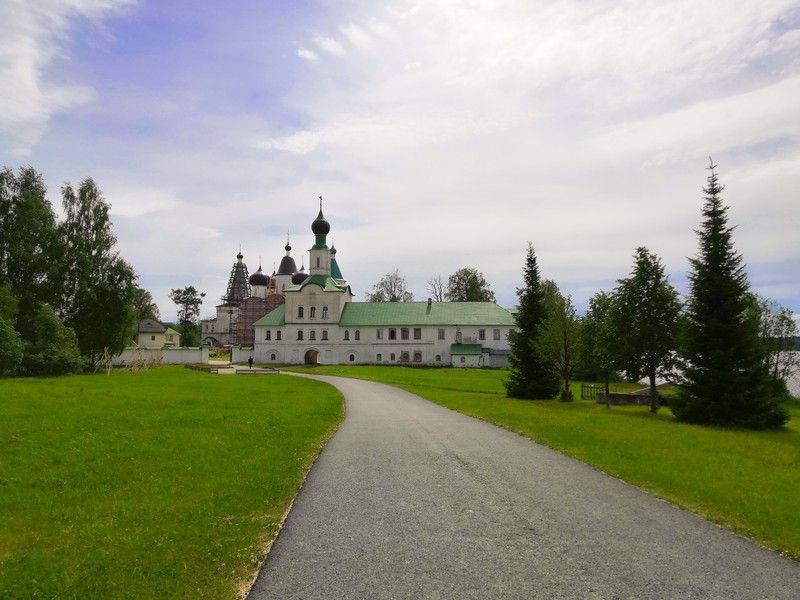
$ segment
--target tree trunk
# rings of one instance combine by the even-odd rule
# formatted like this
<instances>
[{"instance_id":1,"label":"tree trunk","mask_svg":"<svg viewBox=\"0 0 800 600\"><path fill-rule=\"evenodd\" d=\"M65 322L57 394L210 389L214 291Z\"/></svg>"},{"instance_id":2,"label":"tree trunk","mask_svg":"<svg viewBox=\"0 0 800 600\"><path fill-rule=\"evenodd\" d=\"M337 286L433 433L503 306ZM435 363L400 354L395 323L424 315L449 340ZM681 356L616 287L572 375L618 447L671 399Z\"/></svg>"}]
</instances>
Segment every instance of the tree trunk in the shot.
<instances>
[{"instance_id":1,"label":"tree trunk","mask_svg":"<svg viewBox=\"0 0 800 600\"><path fill-rule=\"evenodd\" d=\"M608 371L605 371L605 392L606 404L606 408L610 409L610 376Z\"/></svg>"}]
</instances>

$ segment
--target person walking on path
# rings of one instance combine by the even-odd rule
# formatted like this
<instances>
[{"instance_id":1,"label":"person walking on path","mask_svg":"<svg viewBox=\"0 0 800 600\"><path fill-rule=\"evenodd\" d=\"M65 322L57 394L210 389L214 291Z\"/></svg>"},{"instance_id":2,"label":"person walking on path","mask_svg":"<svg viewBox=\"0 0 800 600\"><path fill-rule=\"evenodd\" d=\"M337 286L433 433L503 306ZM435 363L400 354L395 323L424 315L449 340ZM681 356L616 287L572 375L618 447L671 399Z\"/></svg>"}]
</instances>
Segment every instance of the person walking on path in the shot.
<instances>
[{"instance_id":1,"label":"person walking on path","mask_svg":"<svg viewBox=\"0 0 800 600\"><path fill-rule=\"evenodd\" d=\"M250 355L248 359L249 369L252 369L253 361L253 357L251 356Z\"/></svg>"}]
</instances>

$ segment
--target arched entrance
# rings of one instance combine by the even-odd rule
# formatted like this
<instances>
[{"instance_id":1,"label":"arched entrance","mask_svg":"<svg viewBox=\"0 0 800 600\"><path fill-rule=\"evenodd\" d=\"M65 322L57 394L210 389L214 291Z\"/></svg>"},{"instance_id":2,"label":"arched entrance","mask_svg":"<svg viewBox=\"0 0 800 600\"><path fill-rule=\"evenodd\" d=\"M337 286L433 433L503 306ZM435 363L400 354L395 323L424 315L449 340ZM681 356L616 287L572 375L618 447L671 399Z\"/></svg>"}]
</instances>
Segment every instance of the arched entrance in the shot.
<instances>
[{"instance_id":1,"label":"arched entrance","mask_svg":"<svg viewBox=\"0 0 800 600\"><path fill-rule=\"evenodd\" d=\"M319 352L313 349L309 349L305 354L304 359L304 364L309 365L314 365L319 363Z\"/></svg>"}]
</instances>

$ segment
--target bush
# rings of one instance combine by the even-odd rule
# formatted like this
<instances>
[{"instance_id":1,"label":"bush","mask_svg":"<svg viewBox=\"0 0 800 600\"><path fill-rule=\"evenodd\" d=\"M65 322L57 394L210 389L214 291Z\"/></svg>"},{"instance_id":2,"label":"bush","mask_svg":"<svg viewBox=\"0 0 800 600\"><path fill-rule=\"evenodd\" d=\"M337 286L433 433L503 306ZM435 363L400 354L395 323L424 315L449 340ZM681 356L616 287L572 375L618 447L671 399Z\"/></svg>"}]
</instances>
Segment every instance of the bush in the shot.
<instances>
[{"instance_id":1,"label":"bush","mask_svg":"<svg viewBox=\"0 0 800 600\"><path fill-rule=\"evenodd\" d=\"M13 376L18 374L20 365L22 361L24 352L24 345L18 333L7 320L0 318L0 377Z\"/></svg>"},{"instance_id":2,"label":"bush","mask_svg":"<svg viewBox=\"0 0 800 600\"><path fill-rule=\"evenodd\" d=\"M67 328L48 305L43 305L38 312L33 322L34 340L26 345L26 350L22 360L22 370L25 375L48 376L61 375L80 371L85 365L85 361L80 353L75 333L71 328Z\"/></svg>"}]
</instances>

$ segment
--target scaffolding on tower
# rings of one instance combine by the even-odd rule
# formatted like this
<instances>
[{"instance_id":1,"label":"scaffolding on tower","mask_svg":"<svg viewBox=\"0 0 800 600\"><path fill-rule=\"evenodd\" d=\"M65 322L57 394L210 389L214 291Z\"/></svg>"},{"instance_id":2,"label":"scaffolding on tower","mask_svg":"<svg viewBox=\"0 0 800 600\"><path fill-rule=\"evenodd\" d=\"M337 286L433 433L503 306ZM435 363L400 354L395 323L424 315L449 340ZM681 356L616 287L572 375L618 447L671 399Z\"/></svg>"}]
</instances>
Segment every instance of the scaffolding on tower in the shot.
<instances>
[{"instance_id":1,"label":"scaffolding on tower","mask_svg":"<svg viewBox=\"0 0 800 600\"><path fill-rule=\"evenodd\" d=\"M227 309L229 313L228 328L229 344L233 345L237 343L237 333L239 317L239 307L243 300L251 295L251 288L249 282L249 275L247 267L242 261L243 257L240 251L237 255L237 262L233 265L226 293L222 298L223 307Z\"/></svg>"}]
</instances>

